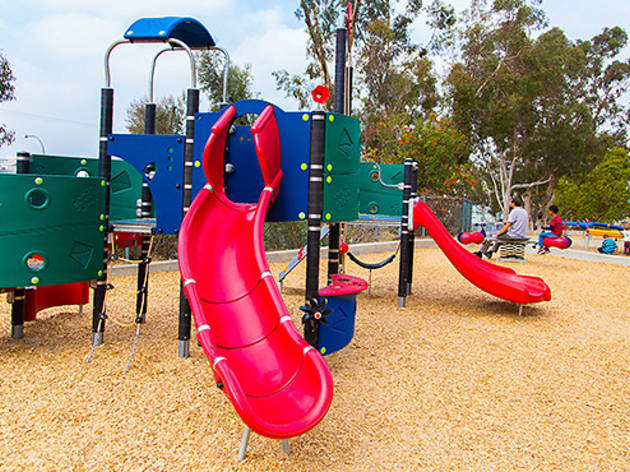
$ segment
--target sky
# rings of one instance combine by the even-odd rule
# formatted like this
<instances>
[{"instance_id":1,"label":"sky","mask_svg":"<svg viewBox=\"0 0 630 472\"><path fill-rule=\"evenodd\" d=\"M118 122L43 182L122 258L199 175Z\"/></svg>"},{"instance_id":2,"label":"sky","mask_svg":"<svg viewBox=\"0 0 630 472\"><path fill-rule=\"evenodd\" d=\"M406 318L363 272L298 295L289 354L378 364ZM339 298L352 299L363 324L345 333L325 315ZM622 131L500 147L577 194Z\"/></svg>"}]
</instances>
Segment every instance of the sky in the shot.
<instances>
[{"instance_id":1,"label":"sky","mask_svg":"<svg viewBox=\"0 0 630 472\"><path fill-rule=\"evenodd\" d=\"M250 64L254 75L253 89L263 98L290 111L298 106L275 88L272 71L284 68L293 74L302 73L306 65L305 51L307 38L303 26L294 15L299 1L213 0L55 0L14 0L3 5L0 15L0 50L8 58L14 74L16 101L0 103L0 122L17 133L14 144L0 148L0 156L10 156L19 151L39 152L41 148L36 140L25 135L39 136L49 154L97 156L100 89L104 84L104 54L109 44L121 38L127 27L140 17L189 16L196 18L206 26L218 45L227 49L233 62L241 66ZM630 33L630 0L545 0L543 4L551 26L561 27L570 39L589 39L607 26L620 26ZM148 81L152 57L161 46L151 45L117 47L111 58L112 84L115 90L114 132L124 132L126 111L130 101L148 95ZM161 55L156 72L156 96L180 95L190 84L189 66L185 54ZM414 24L413 40L420 42L428 38L429 33L422 19ZM469 6L471 0L450 0L459 13ZM630 56L630 48L625 48L622 58ZM201 111L210 105L202 99Z\"/></svg>"}]
</instances>

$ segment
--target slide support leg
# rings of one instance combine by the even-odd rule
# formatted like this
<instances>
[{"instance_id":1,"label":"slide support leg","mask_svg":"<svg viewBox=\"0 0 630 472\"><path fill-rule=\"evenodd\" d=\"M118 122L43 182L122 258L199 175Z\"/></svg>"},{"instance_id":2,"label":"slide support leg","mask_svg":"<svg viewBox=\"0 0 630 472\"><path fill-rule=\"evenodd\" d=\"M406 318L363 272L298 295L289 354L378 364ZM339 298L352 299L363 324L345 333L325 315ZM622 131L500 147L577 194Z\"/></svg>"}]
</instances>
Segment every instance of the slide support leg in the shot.
<instances>
[{"instance_id":1,"label":"slide support leg","mask_svg":"<svg viewBox=\"0 0 630 472\"><path fill-rule=\"evenodd\" d=\"M289 440L287 439L283 439L281 442L282 447L282 451L285 455L289 456L290 455L290 451Z\"/></svg>"},{"instance_id":2,"label":"slide support leg","mask_svg":"<svg viewBox=\"0 0 630 472\"><path fill-rule=\"evenodd\" d=\"M247 447L250 435L251 429L246 426L245 425L242 437L239 451L238 456L238 461L243 461L245 457Z\"/></svg>"}]
</instances>

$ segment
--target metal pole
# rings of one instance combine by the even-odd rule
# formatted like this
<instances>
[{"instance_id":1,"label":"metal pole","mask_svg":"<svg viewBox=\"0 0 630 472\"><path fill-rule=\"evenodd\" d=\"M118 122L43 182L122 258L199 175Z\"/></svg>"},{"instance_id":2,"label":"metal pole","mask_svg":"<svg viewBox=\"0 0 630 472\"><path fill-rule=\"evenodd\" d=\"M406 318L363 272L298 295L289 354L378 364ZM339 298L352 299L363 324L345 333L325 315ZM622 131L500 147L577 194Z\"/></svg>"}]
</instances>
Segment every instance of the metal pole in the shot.
<instances>
[{"instance_id":1,"label":"metal pole","mask_svg":"<svg viewBox=\"0 0 630 472\"><path fill-rule=\"evenodd\" d=\"M138 265L137 280L136 311L136 321L139 323L145 323L148 303L148 280L147 273L149 269L149 249L151 245L151 235L143 233L141 241L141 261ZM141 204L141 219L150 218L152 206L152 195L146 177L143 177L142 185ZM145 117L144 130L145 134L155 134L156 130L156 104L151 102L145 104Z\"/></svg>"},{"instance_id":2,"label":"metal pole","mask_svg":"<svg viewBox=\"0 0 630 472\"><path fill-rule=\"evenodd\" d=\"M319 284L320 238L323 186L323 168L325 137L325 111L312 111L311 116L311 138L307 213L308 211L308 242L306 286L305 296L307 305L314 298L318 298ZM315 320L311 319L304 324L304 339L313 346L317 347L319 326Z\"/></svg>"},{"instance_id":3,"label":"metal pole","mask_svg":"<svg viewBox=\"0 0 630 472\"><path fill-rule=\"evenodd\" d=\"M11 338L18 340L23 338L23 329L26 304L26 292L24 287L15 287L13 294L13 301L11 309ZM16 170L17 174L29 174L31 154L27 152L18 152L17 155Z\"/></svg>"},{"instance_id":4,"label":"metal pole","mask_svg":"<svg viewBox=\"0 0 630 472\"><path fill-rule=\"evenodd\" d=\"M111 183L111 157L107 152L107 145L108 135L112 132L113 120L113 105L114 89L106 87L101 89L100 139L99 144L99 176L105 183L105 204L103 218L103 236L104 240L103 263L103 267L101 274L97 280L94 292L93 309L92 319L93 345L96 346L103 343L105 324L105 309L104 304L107 281L107 273L108 263L110 256L108 240L109 236L110 187ZM109 82L109 72L107 66L107 77L106 81ZM107 57L108 58L112 48L109 49Z\"/></svg>"},{"instance_id":5,"label":"metal pole","mask_svg":"<svg viewBox=\"0 0 630 472\"><path fill-rule=\"evenodd\" d=\"M407 274L407 295L411 295L412 291L413 271L415 247L415 232L413 228L409 228L409 241L408 248L409 260ZM418 166L417 162L413 162L411 172L411 182L410 197L412 200L416 198L417 194L417 186Z\"/></svg>"},{"instance_id":6,"label":"metal pole","mask_svg":"<svg viewBox=\"0 0 630 472\"><path fill-rule=\"evenodd\" d=\"M400 230L401 232L401 251L399 269L398 304L399 307L404 307L406 302L407 290L407 278L409 270L409 236L408 225L409 201L411 193L412 167L413 160L406 158L404 162L404 180L403 195L402 214Z\"/></svg>"},{"instance_id":7,"label":"metal pole","mask_svg":"<svg viewBox=\"0 0 630 472\"><path fill-rule=\"evenodd\" d=\"M339 113L344 113L345 93L345 72L346 52L347 32L345 28L338 28L336 32L336 52L335 71L334 94L334 112ZM340 272L340 256L339 252L340 240L340 227L339 223L330 223L329 242L328 265L328 284L332 283L332 275Z\"/></svg>"},{"instance_id":8,"label":"metal pole","mask_svg":"<svg viewBox=\"0 0 630 472\"><path fill-rule=\"evenodd\" d=\"M188 211L192 201L193 154L194 136L194 118L199 109L199 90L195 88L188 88L187 93L186 138L184 152L183 186L182 205L182 222ZM188 357L190 349L191 325L191 309L183 290L183 284L180 280L180 294L179 315L178 338L178 357Z\"/></svg>"}]
</instances>

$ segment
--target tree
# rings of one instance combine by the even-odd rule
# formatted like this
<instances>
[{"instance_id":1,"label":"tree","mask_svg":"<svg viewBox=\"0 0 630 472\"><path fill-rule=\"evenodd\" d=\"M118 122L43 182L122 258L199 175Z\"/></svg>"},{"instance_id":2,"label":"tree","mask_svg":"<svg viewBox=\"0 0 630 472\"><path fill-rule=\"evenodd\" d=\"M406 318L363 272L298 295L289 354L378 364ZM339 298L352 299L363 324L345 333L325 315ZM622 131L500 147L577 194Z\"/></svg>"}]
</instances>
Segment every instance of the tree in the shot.
<instances>
[{"instance_id":1,"label":"tree","mask_svg":"<svg viewBox=\"0 0 630 472\"><path fill-rule=\"evenodd\" d=\"M219 104L223 101L222 93L223 87L223 73L225 64L223 58L219 58L216 53L206 51L198 54L199 74L200 89L205 92L208 98L213 105L213 110L217 112ZM228 103L251 98L255 95L252 90L253 80L253 76L251 72L251 66L248 64L243 67L231 63L229 68L227 94Z\"/></svg>"},{"instance_id":2,"label":"tree","mask_svg":"<svg viewBox=\"0 0 630 472\"><path fill-rule=\"evenodd\" d=\"M13 83L15 80L9 63L4 55L0 53L0 103L7 101L15 100ZM14 139L14 132L7 129L5 123L0 123L0 146L11 144Z\"/></svg>"},{"instance_id":3,"label":"tree","mask_svg":"<svg viewBox=\"0 0 630 472\"><path fill-rule=\"evenodd\" d=\"M353 0L351 27L349 34L349 44L351 48L355 41L359 50L358 68L361 78L354 81L367 84L363 97L370 103L363 103L366 108L375 103L381 104L382 99L394 97L399 104L402 97L406 97L405 103L415 102L413 95L418 96L418 87L409 87L417 81L421 86L425 85L424 76L430 63L424 62L417 66L416 61L424 59L428 48L437 48L445 37L445 33L454 23L454 8L445 5L439 0L435 0L428 6L423 6L422 0L361 2ZM309 62L303 75L292 75L283 70L274 72L277 88L300 102L300 106L308 106L309 92L317 83L325 85L331 92L331 100L326 104L330 110L334 91L332 73L332 62L334 58L335 32L339 24L339 12L344 11L348 3L344 0L301 0L295 15L304 22L308 36L307 51ZM410 29L413 22L422 12L428 15L428 24L434 29L434 34L425 47L413 44L410 39ZM392 71L399 69L401 73L390 82L376 77L387 72L388 77L392 77ZM375 79L368 85L365 79ZM372 74L375 69L380 74ZM364 63L368 67L362 70Z\"/></svg>"},{"instance_id":4,"label":"tree","mask_svg":"<svg viewBox=\"0 0 630 472\"><path fill-rule=\"evenodd\" d=\"M186 111L183 98L177 98L170 96L158 100L156 108L156 134L183 134L184 130L184 123ZM144 133L145 125L144 127L145 105L148 99L139 99L131 102L127 110L127 128L130 133L136 134L140 134Z\"/></svg>"},{"instance_id":5,"label":"tree","mask_svg":"<svg viewBox=\"0 0 630 472\"><path fill-rule=\"evenodd\" d=\"M558 185L556 201L565 216L580 220L589 218L594 220L612 223L630 215L630 157L624 149L616 147L606 153L602 161L590 172L584 177L575 178L567 177L561 179Z\"/></svg>"},{"instance_id":6,"label":"tree","mask_svg":"<svg viewBox=\"0 0 630 472\"><path fill-rule=\"evenodd\" d=\"M470 150L468 140L455 128L452 119L440 119L433 113L426 118L417 118L409 125L407 118L399 115L398 119L379 122L372 132L378 136L368 136L367 140L379 143L377 148L366 147L366 156L373 161L389 163L403 163L405 158L411 158L418 163L418 183L422 192L455 196L460 196L466 193L476 181L468 161Z\"/></svg>"},{"instance_id":7,"label":"tree","mask_svg":"<svg viewBox=\"0 0 630 472\"><path fill-rule=\"evenodd\" d=\"M531 207L534 198L548 202L553 198L553 190L558 178L567 173L592 168L592 156L603 152L602 138L593 124L593 115L578 85L588 74L583 48L570 42L558 27L543 31L546 26L545 14L540 7L541 0L495 0L489 8L485 0L478 0L473 3L462 32L462 58L452 67L446 82L455 121L461 130L470 137L477 166L488 190L506 216L510 199L515 190L524 193L527 207ZM546 185L546 192L539 190Z\"/></svg>"}]
</instances>

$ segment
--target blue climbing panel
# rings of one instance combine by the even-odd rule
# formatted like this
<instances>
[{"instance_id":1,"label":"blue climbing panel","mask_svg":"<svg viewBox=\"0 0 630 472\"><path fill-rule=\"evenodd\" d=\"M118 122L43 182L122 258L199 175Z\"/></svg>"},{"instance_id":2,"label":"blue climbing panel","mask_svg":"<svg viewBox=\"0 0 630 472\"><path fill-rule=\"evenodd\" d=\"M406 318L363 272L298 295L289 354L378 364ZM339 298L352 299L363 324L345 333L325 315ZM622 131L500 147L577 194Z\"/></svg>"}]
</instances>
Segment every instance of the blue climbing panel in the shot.
<instances>
[{"instance_id":1,"label":"blue climbing panel","mask_svg":"<svg viewBox=\"0 0 630 472\"><path fill-rule=\"evenodd\" d=\"M279 194L267 215L267 221L295 221L305 218L307 205L308 167L310 148L310 114L301 112L285 112L275 105L274 111L281 141L281 166L283 177ZM227 142L226 162L233 165L234 171L225 177L227 196L233 201L240 202L256 203L264 186L262 175L258 162L249 125L236 125ZM212 127L222 113L218 113L197 113L195 121L195 134L194 155L195 167L193 173L193 196L207 183L201 165L204 148ZM259 114L270 103L260 100L246 100L233 103L237 111L237 117Z\"/></svg>"},{"instance_id":2,"label":"blue climbing panel","mask_svg":"<svg viewBox=\"0 0 630 472\"><path fill-rule=\"evenodd\" d=\"M321 354L327 355L339 351L349 344L354 335L356 310L357 310L356 294L350 294L341 296L327 297L326 307L332 309L332 313L327 317L328 325L320 324L319 328L318 343L317 348Z\"/></svg>"},{"instance_id":3,"label":"blue climbing panel","mask_svg":"<svg viewBox=\"0 0 630 472\"><path fill-rule=\"evenodd\" d=\"M113 134L108 137L108 154L122 158L133 166L143 177L148 183L153 197L156 220L156 231L161 234L174 234L180 228L182 211L182 187L184 163L184 147L185 137L176 135L165 135ZM148 176L144 173L148 165L155 169L154 174Z\"/></svg>"}]
</instances>

